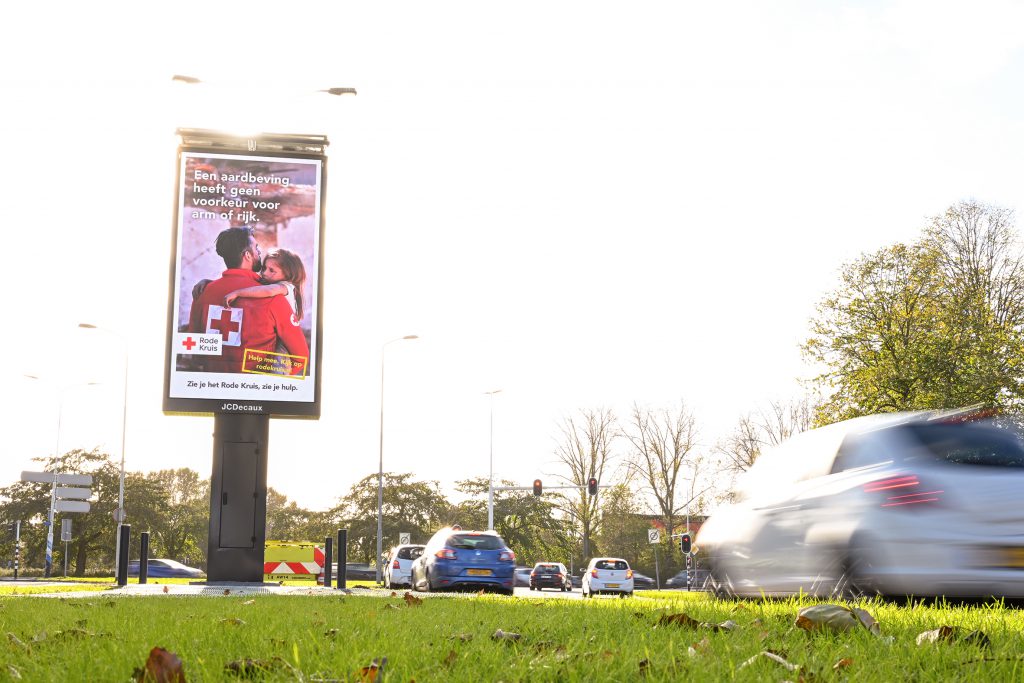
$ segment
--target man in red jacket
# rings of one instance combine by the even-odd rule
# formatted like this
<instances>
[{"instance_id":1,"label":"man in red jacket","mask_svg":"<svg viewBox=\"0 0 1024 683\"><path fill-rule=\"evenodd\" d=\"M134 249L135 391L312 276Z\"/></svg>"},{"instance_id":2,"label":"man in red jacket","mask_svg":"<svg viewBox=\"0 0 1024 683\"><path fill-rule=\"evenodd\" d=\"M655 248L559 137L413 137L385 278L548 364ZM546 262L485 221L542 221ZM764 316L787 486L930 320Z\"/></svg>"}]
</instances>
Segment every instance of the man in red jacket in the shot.
<instances>
[{"instance_id":1,"label":"man in red jacket","mask_svg":"<svg viewBox=\"0 0 1024 683\"><path fill-rule=\"evenodd\" d=\"M224 260L226 268L221 277L208 283L190 309L189 332L209 334L220 333L222 340L222 356L199 356L203 371L228 373L253 372L265 374L287 374L305 376L308 370L309 350L304 334L293 317L292 308L285 297L279 295L266 298L237 298L233 307L225 307L225 296L233 291L261 284L259 274L262 264L261 250L250 228L229 228L220 233L216 241L216 251ZM277 351L279 342L290 358L262 353Z\"/></svg>"}]
</instances>

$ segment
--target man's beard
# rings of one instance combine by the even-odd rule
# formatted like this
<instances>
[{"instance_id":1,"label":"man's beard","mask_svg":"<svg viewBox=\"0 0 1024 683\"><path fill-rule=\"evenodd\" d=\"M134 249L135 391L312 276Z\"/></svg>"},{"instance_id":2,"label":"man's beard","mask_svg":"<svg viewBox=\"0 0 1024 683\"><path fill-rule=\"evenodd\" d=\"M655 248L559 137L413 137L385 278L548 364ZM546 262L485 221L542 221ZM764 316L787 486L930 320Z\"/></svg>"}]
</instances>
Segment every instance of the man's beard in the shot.
<instances>
[{"instance_id":1,"label":"man's beard","mask_svg":"<svg viewBox=\"0 0 1024 683\"><path fill-rule=\"evenodd\" d=\"M263 269L262 261L260 257L256 256L252 264L252 270L258 273L261 273Z\"/></svg>"}]
</instances>

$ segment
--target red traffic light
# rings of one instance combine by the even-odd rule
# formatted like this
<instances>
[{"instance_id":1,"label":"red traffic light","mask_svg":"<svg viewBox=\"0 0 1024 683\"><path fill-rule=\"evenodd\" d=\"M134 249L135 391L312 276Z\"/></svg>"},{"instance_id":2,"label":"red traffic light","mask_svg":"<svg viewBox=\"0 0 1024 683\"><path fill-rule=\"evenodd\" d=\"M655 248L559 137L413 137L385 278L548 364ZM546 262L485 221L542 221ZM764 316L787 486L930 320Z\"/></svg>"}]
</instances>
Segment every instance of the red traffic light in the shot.
<instances>
[{"instance_id":1,"label":"red traffic light","mask_svg":"<svg viewBox=\"0 0 1024 683\"><path fill-rule=\"evenodd\" d=\"M680 548L682 553L687 554L691 553L691 537L689 533L684 533L680 538Z\"/></svg>"},{"instance_id":2,"label":"red traffic light","mask_svg":"<svg viewBox=\"0 0 1024 683\"><path fill-rule=\"evenodd\" d=\"M542 482L539 478L533 481L533 494L536 496L542 496Z\"/></svg>"},{"instance_id":3,"label":"red traffic light","mask_svg":"<svg viewBox=\"0 0 1024 683\"><path fill-rule=\"evenodd\" d=\"M596 496L598 489L598 480L594 477L590 477L588 480L588 492L590 496Z\"/></svg>"}]
</instances>

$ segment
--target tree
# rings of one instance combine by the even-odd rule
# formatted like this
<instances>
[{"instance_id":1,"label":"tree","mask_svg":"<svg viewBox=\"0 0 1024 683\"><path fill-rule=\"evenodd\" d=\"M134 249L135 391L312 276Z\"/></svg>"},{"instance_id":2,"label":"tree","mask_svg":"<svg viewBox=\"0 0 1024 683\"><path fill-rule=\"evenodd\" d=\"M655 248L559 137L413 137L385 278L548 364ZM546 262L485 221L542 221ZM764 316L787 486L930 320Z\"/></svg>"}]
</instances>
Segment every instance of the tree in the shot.
<instances>
[{"instance_id":1,"label":"tree","mask_svg":"<svg viewBox=\"0 0 1024 683\"><path fill-rule=\"evenodd\" d=\"M598 495L590 496L587 490L587 481L592 476L604 482L606 472L611 474L612 445L616 437L616 419L611 410L602 408L594 410L581 410L578 418L566 417L560 426L561 436L556 446L556 457L569 470L569 475L560 477L571 485L581 488L578 496L561 496L561 508L573 526L581 529L583 558L589 558L592 552L591 541L601 527L598 514Z\"/></svg>"},{"instance_id":2,"label":"tree","mask_svg":"<svg viewBox=\"0 0 1024 683\"><path fill-rule=\"evenodd\" d=\"M397 543L401 532L410 532L415 540L427 540L449 515L450 502L441 494L437 481L422 482L413 480L411 473L383 473L383 504L382 508L383 544L384 551ZM351 558L375 564L377 534L377 508L378 474L374 473L365 477L351 487L350 491L327 516L347 527Z\"/></svg>"},{"instance_id":3,"label":"tree","mask_svg":"<svg viewBox=\"0 0 1024 683\"><path fill-rule=\"evenodd\" d=\"M1024 363L1024 276L1010 211L965 201L932 220L919 241L911 245L897 244L862 256L842 268L839 287L823 299L811 324L811 336L802 347L806 356L825 369L814 381L827 397L814 419L817 425L866 414L907 410L948 408L975 404L1003 409L1019 404L1024 395L1019 371Z\"/></svg>"},{"instance_id":4,"label":"tree","mask_svg":"<svg viewBox=\"0 0 1024 683\"><path fill-rule=\"evenodd\" d=\"M92 474L92 496L89 513L74 514L74 538L69 551L75 559L73 573L82 577L89 565L113 567L116 525L111 515L116 508L119 489L119 470L108 455L95 449L88 451L76 449L58 456L38 457L33 459L42 464L41 470L62 473ZM2 506L5 519L22 519L23 565L45 565L46 523L50 505L51 485L19 481L0 490L0 497L6 501ZM63 554L60 548L59 533L55 533L54 554L54 568ZM59 514L54 518L55 530L59 529L60 519Z\"/></svg>"},{"instance_id":5,"label":"tree","mask_svg":"<svg viewBox=\"0 0 1024 683\"><path fill-rule=\"evenodd\" d=\"M209 532L209 480L201 477L197 472L188 468L170 469L147 474L144 478L162 493L158 515L151 526L153 550L151 556L172 558L194 566L205 567ZM126 506L130 505L129 510L141 504L136 495L126 498Z\"/></svg>"},{"instance_id":6,"label":"tree","mask_svg":"<svg viewBox=\"0 0 1024 683\"><path fill-rule=\"evenodd\" d=\"M299 507L295 501L289 502L286 496L269 487L267 499L267 510L266 539L289 541L312 541L317 542L329 535L329 531L322 535L318 534L314 537L306 538L309 527L308 523L312 514L309 510Z\"/></svg>"},{"instance_id":7,"label":"tree","mask_svg":"<svg viewBox=\"0 0 1024 683\"><path fill-rule=\"evenodd\" d=\"M794 434L810 429L813 425L817 404L809 397L804 397L795 401L787 402L771 401L767 407L746 414L740 417L732 433L717 445L715 450L722 458L725 470L737 474L750 468L765 448L780 444Z\"/></svg>"},{"instance_id":8,"label":"tree","mask_svg":"<svg viewBox=\"0 0 1024 683\"><path fill-rule=\"evenodd\" d=\"M516 554L518 564L528 564L569 555L572 545L568 524L554 515L558 507L551 497L538 497L527 491L494 491L494 529ZM486 503L489 481L486 477L457 481L456 489L470 497L453 508L448 523L457 523L465 529L481 529L486 527L487 515ZM516 486L513 481L500 481L499 486Z\"/></svg>"},{"instance_id":9,"label":"tree","mask_svg":"<svg viewBox=\"0 0 1024 683\"><path fill-rule=\"evenodd\" d=\"M613 556L625 558L635 568L640 568L653 574L654 565L653 546L649 542L647 533L651 526L651 516L643 511L644 505L628 482L621 482L602 492L601 520L600 531L597 541L603 552Z\"/></svg>"},{"instance_id":10,"label":"tree","mask_svg":"<svg viewBox=\"0 0 1024 683\"><path fill-rule=\"evenodd\" d=\"M678 517L687 509L687 505L698 496L695 492L702 461L695 450L697 434L695 418L681 401L677 410L664 409L655 410L634 405L630 422L623 433L633 449L629 457L631 474L642 483L642 490L655 501L655 509L664 522L668 535L674 532ZM667 559L671 565L672 555L670 544Z\"/></svg>"}]
</instances>

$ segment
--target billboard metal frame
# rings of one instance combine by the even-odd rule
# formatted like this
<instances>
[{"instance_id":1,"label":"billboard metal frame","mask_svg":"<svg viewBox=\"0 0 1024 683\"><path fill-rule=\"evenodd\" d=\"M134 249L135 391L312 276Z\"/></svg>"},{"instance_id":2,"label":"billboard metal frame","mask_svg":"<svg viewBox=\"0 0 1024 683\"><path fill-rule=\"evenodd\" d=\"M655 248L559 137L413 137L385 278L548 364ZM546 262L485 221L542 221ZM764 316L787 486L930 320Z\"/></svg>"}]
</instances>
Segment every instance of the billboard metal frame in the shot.
<instances>
[{"instance_id":1,"label":"billboard metal frame","mask_svg":"<svg viewBox=\"0 0 1024 683\"><path fill-rule=\"evenodd\" d=\"M181 128L176 131L179 141L176 155L174 204L171 242L163 399L163 412L170 414L214 415L219 414L256 414L277 417L298 417L318 419L321 411L321 368L323 352L322 324L323 306L324 249L327 170L326 147L329 143L325 135L314 135L263 133L247 137L206 129ZM310 331L315 340L314 369L311 379L315 382L312 401L297 401L262 399L237 399L186 397L171 397L171 375L174 359L176 280L179 255L177 250L182 176L182 160L185 153L266 157L320 162L319 215L316 273L316 328Z\"/></svg>"}]
</instances>

